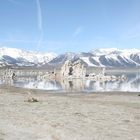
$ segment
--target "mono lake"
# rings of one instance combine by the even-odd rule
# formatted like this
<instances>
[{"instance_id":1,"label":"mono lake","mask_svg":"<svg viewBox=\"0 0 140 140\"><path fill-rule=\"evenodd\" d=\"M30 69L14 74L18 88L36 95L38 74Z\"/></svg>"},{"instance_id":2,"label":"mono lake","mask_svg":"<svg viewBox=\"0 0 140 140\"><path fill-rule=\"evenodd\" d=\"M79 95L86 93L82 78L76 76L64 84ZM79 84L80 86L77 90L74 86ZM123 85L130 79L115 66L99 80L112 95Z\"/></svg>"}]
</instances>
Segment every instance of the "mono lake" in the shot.
<instances>
[{"instance_id":1,"label":"mono lake","mask_svg":"<svg viewBox=\"0 0 140 140\"><path fill-rule=\"evenodd\" d=\"M106 75L114 75L119 76L124 75L128 78L126 80L122 81L123 80L111 81L107 81L103 82L99 81L95 81L90 79L75 79L51 80L37 80L37 78L35 77L22 77L16 80L9 79L5 79L0 81L0 84L6 84L11 85L17 87L27 88L32 89L36 89L58 91L76 92L80 91L89 92L98 92L113 91L132 92L140 92L140 72L131 72L127 73L121 72L122 73L115 72L117 73L109 73Z\"/></svg>"}]
</instances>

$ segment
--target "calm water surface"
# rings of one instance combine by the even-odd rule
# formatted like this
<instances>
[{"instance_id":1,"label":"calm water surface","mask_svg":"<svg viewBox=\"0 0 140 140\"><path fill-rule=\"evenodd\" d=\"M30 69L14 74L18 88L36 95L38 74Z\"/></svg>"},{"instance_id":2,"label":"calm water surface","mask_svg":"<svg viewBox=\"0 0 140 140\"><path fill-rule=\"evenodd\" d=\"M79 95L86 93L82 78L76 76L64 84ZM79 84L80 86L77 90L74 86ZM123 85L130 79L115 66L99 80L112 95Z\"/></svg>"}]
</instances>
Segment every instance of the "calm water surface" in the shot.
<instances>
[{"instance_id":1,"label":"calm water surface","mask_svg":"<svg viewBox=\"0 0 140 140\"><path fill-rule=\"evenodd\" d=\"M75 79L73 80L63 80L59 81L53 80L37 80L36 77L27 79L22 78L17 80L2 80L0 81L1 85L3 83L13 85L13 86L26 88L35 89L51 90L58 91L69 91L74 92L79 91L94 92L103 91L101 92L108 91L121 91L128 92L126 91L133 92L140 92L140 72L136 72L132 73L126 73L128 74L122 73L110 73L118 76L124 74L127 78L127 80L123 81L118 81L102 82L90 80Z\"/></svg>"}]
</instances>

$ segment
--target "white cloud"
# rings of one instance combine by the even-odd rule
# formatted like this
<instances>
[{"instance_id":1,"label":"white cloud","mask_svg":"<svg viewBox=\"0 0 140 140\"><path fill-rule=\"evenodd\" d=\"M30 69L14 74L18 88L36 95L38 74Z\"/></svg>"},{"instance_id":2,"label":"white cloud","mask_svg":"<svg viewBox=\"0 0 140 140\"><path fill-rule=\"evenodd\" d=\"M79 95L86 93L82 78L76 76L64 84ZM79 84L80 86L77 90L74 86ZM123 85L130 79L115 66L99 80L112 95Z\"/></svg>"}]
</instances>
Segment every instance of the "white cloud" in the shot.
<instances>
[{"instance_id":1,"label":"white cloud","mask_svg":"<svg viewBox=\"0 0 140 140\"><path fill-rule=\"evenodd\" d=\"M37 11L38 23L38 28L40 32L38 43L38 48L41 47L43 36L43 32L42 19L42 14L41 9L40 0L36 0L37 7Z\"/></svg>"},{"instance_id":2,"label":"white cloud","mask_svg":"<svg viewBox=\"0 0 140 140\"><path fill-rule=\"evenodd\" d=\"M76 28L73 35L75 37L79 35L79 34L83 32L83 28L84 27L80 26Z\"/></svg>"},{"instance_id":3,"label":"white cloud","mask_svg":"<svg viewBox=\"0 0 140 140\"><path fill-rule=\"evenodd\" d=\"M42 32L43 28L42 30L42 14L41 9L40 0L36 0L37 6L37 11L38 23L38 27L41 32Z\"/></svg>"}]
</instances>

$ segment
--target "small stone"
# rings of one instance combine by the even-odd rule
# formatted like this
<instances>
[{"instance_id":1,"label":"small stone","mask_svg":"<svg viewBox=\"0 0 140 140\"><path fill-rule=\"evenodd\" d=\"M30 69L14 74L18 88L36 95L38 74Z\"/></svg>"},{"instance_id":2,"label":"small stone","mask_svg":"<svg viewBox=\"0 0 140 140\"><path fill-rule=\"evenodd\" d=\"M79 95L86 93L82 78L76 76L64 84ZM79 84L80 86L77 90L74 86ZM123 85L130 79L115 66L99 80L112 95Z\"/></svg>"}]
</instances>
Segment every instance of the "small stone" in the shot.
<instances>
[{"instance_id":1,"label":"small stone","mask_svg":"<svg viewBox=\"0 0 140 140\"><path fill-rule=\"evenodd\" d=\"M32 97L33 98L30 98L26 101L31 103L35 102L39 102L37 99Z\"/></svg>"}]
</instances>

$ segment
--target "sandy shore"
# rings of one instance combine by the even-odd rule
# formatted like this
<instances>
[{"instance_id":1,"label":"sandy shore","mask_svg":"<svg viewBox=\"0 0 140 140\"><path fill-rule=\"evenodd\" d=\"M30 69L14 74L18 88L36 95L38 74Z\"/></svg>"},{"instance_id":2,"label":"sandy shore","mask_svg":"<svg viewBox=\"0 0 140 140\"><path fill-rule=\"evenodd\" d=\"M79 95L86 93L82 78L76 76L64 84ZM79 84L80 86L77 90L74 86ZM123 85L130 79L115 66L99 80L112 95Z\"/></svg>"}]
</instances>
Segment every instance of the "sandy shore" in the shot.
<instances>
[{"instance_id":1,"label":"sandy shore","mask_svg":"<svg viewBox=\"0 0 140 140\"><path fill-rule=\"evenodd\" d=\"M44 91L36 90L30 90L11 87L0 86L0 140L140 140L140 96L138 96L138 93L113 93L105 93L83 94L54 94L56 93L49 94ZM40 102L32 103L26 102L29 96L27 92L31 92L33 97L37 98Z\"/></svg>"}]
</instances>

